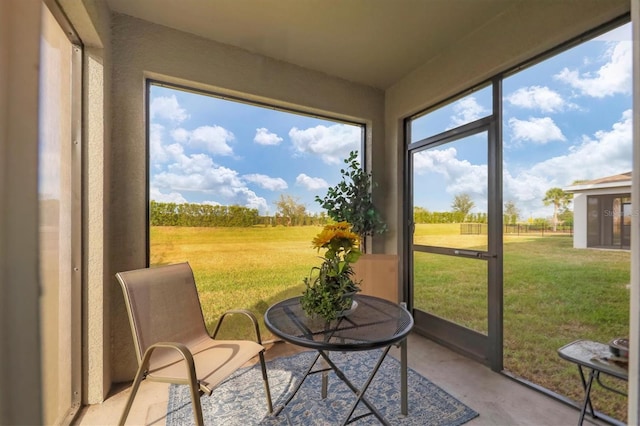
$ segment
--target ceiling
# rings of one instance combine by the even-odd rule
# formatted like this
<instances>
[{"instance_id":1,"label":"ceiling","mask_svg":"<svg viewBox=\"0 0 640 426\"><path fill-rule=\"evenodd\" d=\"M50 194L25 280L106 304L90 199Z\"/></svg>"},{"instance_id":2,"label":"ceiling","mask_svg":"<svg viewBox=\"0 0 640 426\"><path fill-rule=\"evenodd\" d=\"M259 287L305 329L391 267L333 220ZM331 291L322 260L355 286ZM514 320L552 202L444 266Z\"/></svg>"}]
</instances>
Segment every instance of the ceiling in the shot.
<instances>
[{"instance_id":1,"label":"ceiling","mask_svg":"<svg viewBox=\"0 0 640 426\"><path fill-rule=\"evenodd\" d=\"M106 0L112 11L132 16L300 66L380 89L386 89L454 43L473 33L503 11L518 4L521 0L234 0Z\"/></svg>"}]
</instances>

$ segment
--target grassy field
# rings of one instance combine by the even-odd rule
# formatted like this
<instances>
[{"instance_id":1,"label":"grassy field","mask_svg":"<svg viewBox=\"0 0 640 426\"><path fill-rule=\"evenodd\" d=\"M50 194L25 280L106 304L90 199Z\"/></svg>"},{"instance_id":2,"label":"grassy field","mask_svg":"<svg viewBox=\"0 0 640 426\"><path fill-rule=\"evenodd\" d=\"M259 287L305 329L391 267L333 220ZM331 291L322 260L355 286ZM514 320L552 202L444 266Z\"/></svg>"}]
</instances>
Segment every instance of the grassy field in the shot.
<instances>
[{"instance_id":1,"label":"grassy field","mask_svg":"<svg viewBox=\"0 0 640 426\"><path fill-rule=\"evenodd\" d=\"M619 251L575 250L570 235L522 236L505 236L504 253L504 312L505 368L514 374L577 400L582 394L576 367L557 357L557 348L571 341L582 338L606 342L613 337L628 335L629 277L629 252ZM252 310L260 320L267 307L279 300L301 294L303 290L302 278L308 274L311 267L319 264L318 254L311 246L311 240L322 228L311 227L200 228L152 227L151 232L151 265L188 261L193 267L208 327L213 327L218 316L226 309L243 307ZM415 258L415 306L486 333L486 263L418 252ZM415 241L425 244L464 248L481 248L486 246L486 236L459 235L459 227L452 225L417 225ZM626 417L626 399L605 391L595 391L592 398L597 409L624 421ZM237 334L242 324L233 322L228 329L227 335ZM261 323L264 339L272 338Z\"/></svg>"}]
</instances>

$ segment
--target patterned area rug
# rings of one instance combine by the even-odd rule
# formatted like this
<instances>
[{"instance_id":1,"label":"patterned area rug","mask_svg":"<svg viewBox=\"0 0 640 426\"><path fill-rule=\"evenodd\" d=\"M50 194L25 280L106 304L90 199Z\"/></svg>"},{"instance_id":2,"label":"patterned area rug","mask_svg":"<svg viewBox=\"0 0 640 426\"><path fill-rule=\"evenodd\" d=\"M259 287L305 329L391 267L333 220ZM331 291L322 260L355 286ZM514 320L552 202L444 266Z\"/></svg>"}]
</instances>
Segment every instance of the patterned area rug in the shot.
<instances>
[{"instance_id":1,"label":"patterned area rug","mask_svg":"<svg viewBox=\"0 0 640 426\"><path fill-rule=\"evenodd\" d=\"M332 425L341 424L356 398L349 388L331 372L329 376L328 398L323 400L320 393L321 374L314 374L306 379L296 396L278 416L268 415L260 366L255 366L241 370L215 389L211 397L201 397L205 425L309 425ZM409 415L403 416L400 412L400 363L393 357L387 355L365 395L392 425L435 425L448 426L461 425L478 416L476 412L413 370L408 370L408 387ZM275 408L281 406L303 375L316 353L312 351L275 359L266 363ZM331 358L344 372L347 378L359 387L363 384L379 356L379 351L331 353ZM188 386L170 385L166 424L170 426L194 424ZM372 415L352 423L358 425L378 425L379 421ZM356 410L356 415L368 412L362 401Z\"/></svg>"}]
</instances>

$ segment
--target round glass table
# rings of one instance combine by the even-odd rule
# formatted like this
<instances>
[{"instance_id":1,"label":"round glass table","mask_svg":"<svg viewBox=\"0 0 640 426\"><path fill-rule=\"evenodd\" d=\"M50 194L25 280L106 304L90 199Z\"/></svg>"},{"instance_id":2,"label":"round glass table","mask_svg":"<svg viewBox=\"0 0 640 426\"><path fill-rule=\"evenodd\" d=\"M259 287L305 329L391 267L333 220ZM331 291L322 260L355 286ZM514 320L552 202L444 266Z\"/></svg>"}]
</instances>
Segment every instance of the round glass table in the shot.
<instances>
[{"instance_id":1,"label":"round glass table","mask_svg":"<svg viewBox=\"0 0 640 426\"><path fill-rule=\"evenodd\" d=\"M326 397L326 371L332 369L338 377L348 385L357 397L343 424L348 423L360 400L369 408L371 414L375 415L383 424L389 424L364 395L368 387L393 344L401 347L401 369L400 373L401 387L401 412L406 415L408 411L407 394L407 366L406 339L414 324L412 316L404 306L372 296L357 295L353 298L357 303L357 308L333 321L328 322L319 317L312 317L306 314L301 306L299 297L284 300L269 307L264 316L265 325L275 335L285 341L303 347L314 349L319 352L301 381L283 405L277 410L275 415L279 414L293 398L304 381L311 374L323 372L322 397ZM362 388L358 389L330 359L330 351L365 351L374 349L383 349L380 357ZM313 369L321 357L329 368Z\"/></svg>"}]
</instances>

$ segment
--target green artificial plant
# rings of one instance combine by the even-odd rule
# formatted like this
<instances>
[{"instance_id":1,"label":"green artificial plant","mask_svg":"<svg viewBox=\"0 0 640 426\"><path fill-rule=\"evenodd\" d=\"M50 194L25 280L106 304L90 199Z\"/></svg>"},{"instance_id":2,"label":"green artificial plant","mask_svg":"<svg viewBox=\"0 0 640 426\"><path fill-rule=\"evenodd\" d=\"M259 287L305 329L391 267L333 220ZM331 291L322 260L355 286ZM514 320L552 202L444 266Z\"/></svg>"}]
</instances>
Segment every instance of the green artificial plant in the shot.
<instances>
[{"instance_id":1,"label":"green artificial plant","mask_svg":"<svg viewBox=\"0 0 640 426\"><path fill-rule=\"evenodd\" d=\"M359 164L357 151L351 151L348 158L344 160L348 168L341 170L342 179L336 186L328 188L326 196L322 199L317 195L315 199L327 212L328 216L337 222L345 221L351 224L353 232L359 235L361 250L364 250L364 237L384 233L388 229L379 211L374 204L371 191L376 185L371 174L366 172Z\"/></svg>"}]
</instances>

